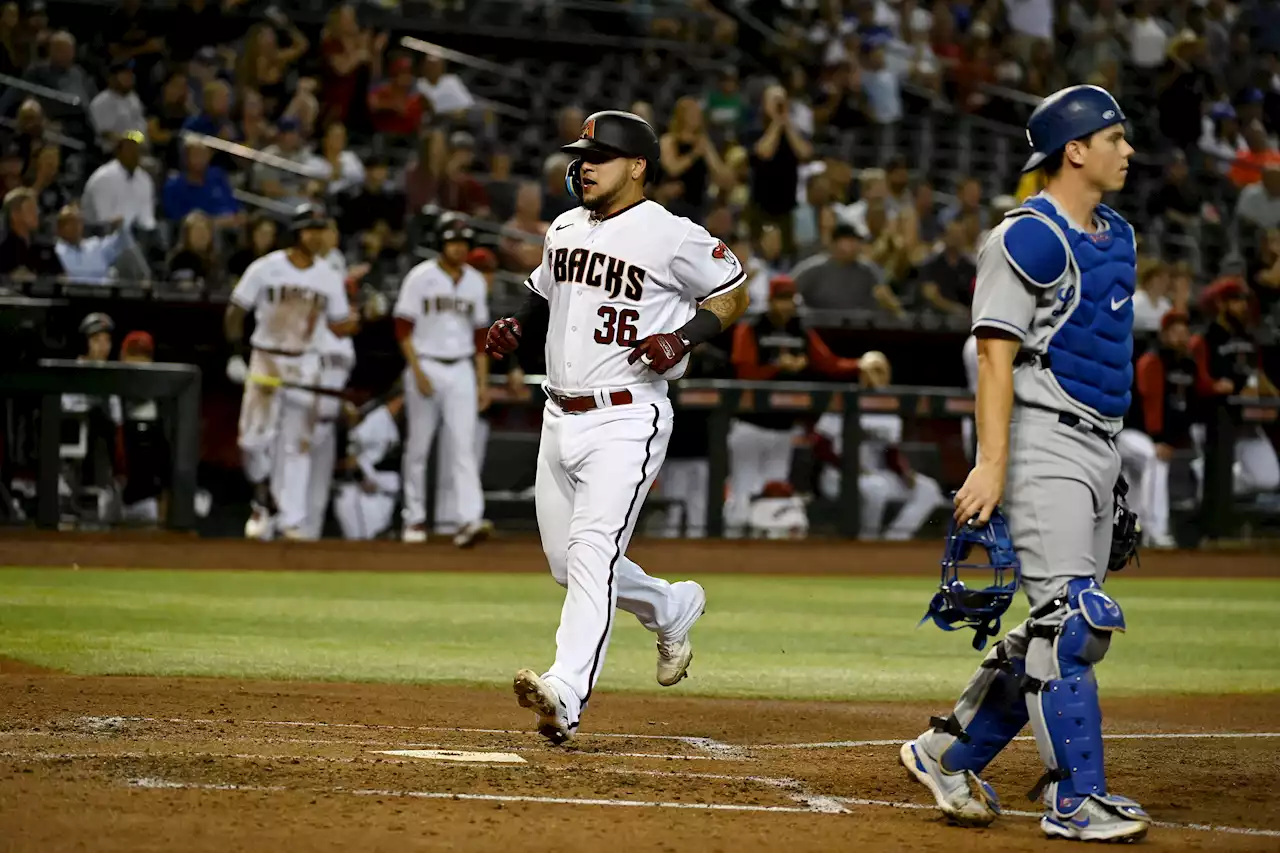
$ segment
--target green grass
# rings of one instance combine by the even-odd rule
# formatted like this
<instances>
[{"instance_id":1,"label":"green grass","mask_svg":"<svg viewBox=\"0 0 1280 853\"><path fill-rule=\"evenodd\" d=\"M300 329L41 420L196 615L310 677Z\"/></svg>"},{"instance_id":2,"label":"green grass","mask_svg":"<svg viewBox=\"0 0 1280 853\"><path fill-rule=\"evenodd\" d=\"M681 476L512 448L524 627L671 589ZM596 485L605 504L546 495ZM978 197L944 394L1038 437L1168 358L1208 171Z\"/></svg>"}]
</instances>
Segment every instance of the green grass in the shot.
<instances>
[{"instance_id":1,"label":"green grass","mask_svg":"<svg viewBox=\"0 0 1280 853\"><path fill-rule=\"evenodd\" d=\"M212 572L0 569L0 655L81 674L187 675L355 681L504 684L519 666L546 667L551 660L563 591L544 575ZM915 628L932 590L924 579L761 578L714 575L701 578L709 593L709 610L696 630L697 654L691 678L680 690L704 695L836 699L945 699L954 695L980 657L969 647L970 632L944 633L929 625ZM1100 676L1110 694L1280 691L1280 629L1275 616L1280 580L1161 580L1115 578L1108 588L1125 609L1130 631L1116 640ZM601 687L610 690L654 690L652 638L628 614L619 614Z\"/></svg>"}]
</instances>

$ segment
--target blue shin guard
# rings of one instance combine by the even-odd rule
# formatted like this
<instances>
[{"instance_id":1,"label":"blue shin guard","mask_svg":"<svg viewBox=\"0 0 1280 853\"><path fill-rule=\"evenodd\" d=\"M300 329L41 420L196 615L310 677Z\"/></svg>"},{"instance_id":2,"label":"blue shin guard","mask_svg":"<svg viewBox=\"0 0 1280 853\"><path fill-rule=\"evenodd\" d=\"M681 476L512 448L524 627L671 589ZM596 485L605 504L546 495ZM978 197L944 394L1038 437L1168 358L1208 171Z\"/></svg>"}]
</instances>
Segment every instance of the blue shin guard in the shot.
<instances>
[{"instance_id":1,"label":"blue shin guard","mask_svg":"<svg viewBox=\"0 0 1280 853\"><path fill-rule=\"evenodd\" d=\"M954 715L931 720L937 729L953 735L956 739L938 759L944 769L950 772L968 770L979 775L1022 729L1029 719L1023 695L1025 660L1021 658L1007 658L1002 643L995 647L994 654L981 665L992 673L988 687L970 721L962 727Z\"/></svg>"},{"instance_id":2,"label":"blue shin guard","mask_svg":"<svg viewBox=\"0 0 1280 853\"><path fill-rule=\"evenodd\" d=\"M1026 702L1041 754L1049 770L1029 796L1037 800L1047 784L1050 790L1049 805L1060 814L1074 814L1089 796L1105 799L1108 795L1103 757L1102 718L1093 666L1106 655L1112 633L1125 631L1125 621L1119 606L1090 579L1075 579L1068 584L1064 598L1050 603L1057 606L1038 615L1049 624L1039 625L1033 613L1032 644L1053 643L1052 655L1036 654L1044 649L1029 649L1028 658L1037 667L1047 664L1058 676L1040 680L1032 668Z\"/></svg>"}]
</instances>

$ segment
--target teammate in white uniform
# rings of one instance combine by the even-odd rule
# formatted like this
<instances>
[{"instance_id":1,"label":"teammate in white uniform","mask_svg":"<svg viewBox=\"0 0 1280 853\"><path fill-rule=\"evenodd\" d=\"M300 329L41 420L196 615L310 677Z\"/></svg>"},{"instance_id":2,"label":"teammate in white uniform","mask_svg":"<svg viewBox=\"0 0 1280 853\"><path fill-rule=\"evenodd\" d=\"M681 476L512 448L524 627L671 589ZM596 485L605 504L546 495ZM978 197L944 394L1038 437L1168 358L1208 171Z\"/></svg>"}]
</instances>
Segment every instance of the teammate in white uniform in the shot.
<instances>
[{"instance_id":1,"label":"teammate in white uniform","mask_svg":"<svg viewBox=\"0 0 1280 853\"><path fill-rule=\"evenodd\" d=\"M859 450L860 537L865 538L881 537L891 540L907 540L914 536L937 508L946 503L938 482L925 474L907 468L896 447L902 442L903 424L900 415L885 413L869 413L858 416L863 437ZM891 380L891 365L883 353L872 351L861 356L859 382L864 389L871 390L887 387ZM815 425L815 431L829 441L837 454L842 454L842 413L828 412L823 414ZM828 465L821 472L819 486L826 497L836 499L840 490L840 470ZM902 506L891 524L884 528L885 509L889 501L902 501ZM890 456L899 454L899 464L890 465Z\"/></svg>"},{"instance_id":2,"label":"teammate in white uniform","mask_svg":"<svg viewBox=\"0 0 1280 853\"><path fill-rule=\"evenodd\" d=\"M327 251L329 220L312 207L301 210L292 225L297 238L294 246L270 253L251 264L235 287L223 321L226 338L237 352L228 363L228 377L245 384L239 423L239 440L246 475L254 489L254 508L245 528L246 538L270 538L277 527L288 537L300 538L306 515L306 499L285 498L269 483L275 464L282 466L276 484L306 493L310 466L310 412L304 407L282 404L285 396L280 390L312 387L318 375L313 340L322 321L340 338L355 333L360 321L351 311L342 276L319 257ZM252 351L247 367L242 355L244 318L253 311L256 325L250 342Z\"/></svg>"},{"instance_id":3,"label":"teammate in white uniform","mask_svg":"<svg viewBox=\"0 0 1280 853\"><path fill-rule=\"evenodd\" d=\"M356 478L340 486L334 499L334 512L345 539L362 540L375 538L390 526L401 485L401 478L397 472L379 470L375 467L400 440L400 429L397 421L403 408L403 395L396 395L386 402L373 408L348 433L348 466Z\"/></svg>"},{"instance_id":4,"label":"teammate in white uniform","mask_svg":"<svg viewBox=\"0 0 1280 853\"><path fill-rule=\"evenodd\" d=\"M443 423L442 452L437 455L441 465L448 465L456 499L456 516L460 526L453 543L467 548L487 535L489 528L482 523L484 504L474 438L478 417L478 401L489 394L487 356L477 348L478 331L490 325L486 282L482 274L465 263L474 234L460 222L452 219L442 225L440 257L415 266L404 279L394 310L396 331L406 363L404 382L408 430L403 463L404 487L403 542L418 543L426 541L426 464L437 425Z\"/></svg>"},{"instance_id":5,"label":"teammate in white uniform","mask_svg":"<svg viewBox=\"0 0 1280 853\"><path fill-rule=\"evenodd\" d=\"M748 299L741 265L725 245L701 227L644 198L644 184L660 150L654 130L641 118L629 113L609 111L593 114L584 123L580 139L563 150L582 158L571 163L566 181L584 205L558 216L546 234L542 263L526 282L530 294L517 315L497 321L489 331L485 349L499 356L513 352L529 322L546 322L546 395L535 487L536 511L542 542L554 579L566 588L554 664L543 676L525 668L515 675L514 689L521 705L536 710L539 732L556 744L572 737L604 665L616 607L632 613L658 637L657 681L669 687L685 676L692 654L689 632L705 608L705 592L692 581L673 584L652 577L624 556L642 503L664 459L673 421L666 381L684 375L687 350L714 337L744 314Z\"/></svg>"}]
</instances>

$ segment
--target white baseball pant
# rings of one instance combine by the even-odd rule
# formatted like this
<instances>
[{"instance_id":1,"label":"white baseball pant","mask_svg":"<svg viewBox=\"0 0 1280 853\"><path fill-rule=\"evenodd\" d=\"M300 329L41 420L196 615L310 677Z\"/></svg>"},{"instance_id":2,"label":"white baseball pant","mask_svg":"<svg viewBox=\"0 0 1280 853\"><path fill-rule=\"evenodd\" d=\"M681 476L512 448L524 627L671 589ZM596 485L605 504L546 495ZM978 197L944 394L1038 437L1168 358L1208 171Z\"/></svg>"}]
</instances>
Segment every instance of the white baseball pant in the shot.
<instances>
[{"instance_id":1,"label":"white baseball pant","mask_svg":"<svg viewBox=\"0 0 1280 853\"><path fill-rule=\"evenodd\" d=\"M421 357L420 365L432 383L433 390L430 396L420 394L412 369L406 369L404 380L404 404L408 424L403 463L404 489L403 521L406 526L425 523L426 464L437 426L443 424L443 445L455 449L451 454L438 453L438 464L452 468L449 475L456 493L457 520L460 525L479 523L483 514L483 498L474 446L478 418L476 378L472 359L466 358L450 363Z\"/></svg>"},{"instance_id":2,"label":"white baseball pant","mask_svg":"<svg viewBox=\"0 0 1280 853\"><path fill-rule=\"evenodd\" d=\"M337 454L337 426L334 421L324 420L315 424L310 443L311 464L306 499L306 520L302 528L303 538L310 540L319 539L322 535L330 500L332 483Z\"/></svg>"},{"instance_id":3,"label":"white baseball pant","mask_svg":"<svg viewBox=\"0 0 1280 853\"><path fill-rule=\"evenodd\" d=\"M1157 456L1154 442L1148 434L1135 429L1124 429L1116 436L1115 443L1122 462L1122 469L1128 469L1134 476L1129 481L1130 489L1126 499L1130 509L1138 515L1145 541L1161 545L1169 543L1169 498L1168 485L1170 464Z\"/></svg>"},{"instance_id":4,"label":"white baseball pant","mask_svg":"<svg viewBox=\"0 0 1280 853\"><path fill-rule=\"evenodd\" d=\"M671 404L665 397L655 402L612 406L576 414L566 414L551 401L545 405L535 484L536 514L542 543L553 578L567 589L556 639L556 660L545 676L567 707L571 723L575 726L602 670L607 653L615 608L630 612L650 631L671 637L699 616L671 583L648 575L625 555L643 502L664 460L673 421Z\"/></svg>"},{"instance_id":5,"label":"white baseball pant","mask_svg":"<svg viewBox=\"0 0 1280 853\"><path fill-rule=\"evenodd\" d=\"M283 433L294 439L301 433L302 422L291 422L287 427L283 424L284 416L282 404L285 389L257 382L251 378L245 383L238 423L238 444L241 450L244 470L247 478L253 484L262 483L272 476L278 444ZM285 356L254 350L251 354L248 367L250 377L266 377L296 384L310 384L314 379L318 362L312 354Z\"/></svg>"},{"instance_id":6,"label":"white baseball pant","mask_svg":"<svg viewBox=\"0 0 1280 853\"><path fill-rule=\"evenodd\" d=\"M668 508L661 527L660 535L670 538L681 537L680 521L683 510L686 538L702 538L706 536L707 505L709 490L709 460L704 458L666 459L658 484L658 490L662 497L683 503L674 503Z\"/></svg>"},{"instance_id":7,"label":"white baseball pant","mask_svg":"<svg viewBox=\"0 0 1280 853\"><path fill-rule=\"evenodd\" d=\"M1248 495L1280 489L1280 462L1275 449L1261 427L1243 427L1234 444L1233 491L1235 495ZM1198 450L1202 452L1207 436L1204 425L1195 423L1190 430ZM1203 455L1192 463L1193 470L1197 477L1202 498L1204 478Z\"/></svg>"},{"instance_id":8,"label":"white baseball pant","mask_svg":"<svg viewBox=\"0 0 1280 853\"><path fill-rule=\"evenodd\" d=\"M735 420L730 423L727 440L729 488L725 509L726 526L737 533L748 523L752 498L760 494L769 481L789 481L794 439L797 431L791 428L782 430L765 428L745 421Z\"/></svg>"},{"instance_id":9,"label":"white baseball pant","mask_svg":"<svg viewBox=\"0 0 1280 853\"><path fill-rule=\"evenodd\" d=\"M333 510L345 539L352 540L366 540L375 538L390 527L401 482L400 475L392 471L377 471L374 477L379 489L372 493L364 491L358 483L345 483L338 489L333 501Z\"/></svg>"},{"instance_id":10,"label":"white baseball pant","mask_svg":"<svg viewBox=\"0 0 1280 853\"><path fill-rule=\"evenodd\" d=\"M435 528L440 533L454 532L461 527L457 490L454 485L454 470L452 466L444 466L438 471L435 510ZM473 447L477 470L483 472L490 432L490 425L487 419L477 416ZM450 443L449 434L441 435L440 457L446 459L453 455L453 448Z\"/></svg>"}]
</instances>

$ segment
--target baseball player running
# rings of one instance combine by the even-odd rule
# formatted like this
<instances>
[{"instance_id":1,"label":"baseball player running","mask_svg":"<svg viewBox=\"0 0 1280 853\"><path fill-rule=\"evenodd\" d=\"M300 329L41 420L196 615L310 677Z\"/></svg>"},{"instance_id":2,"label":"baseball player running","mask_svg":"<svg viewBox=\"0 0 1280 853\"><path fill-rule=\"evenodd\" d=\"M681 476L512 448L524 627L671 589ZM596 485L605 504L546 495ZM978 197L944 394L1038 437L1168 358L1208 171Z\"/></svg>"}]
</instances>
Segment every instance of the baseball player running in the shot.
<instances>
[{"instance_id":1,"label":"baseball player running","mask_svg":"<svg viewBox=\"0 0 1280 853\"><path fill-rule=\"evenodd\" d=\"M419 264L406 275L394 309L396 331L406 363L404 382L408 432L403 459L404 499L402 540L410 544L426 542L426 464L437 425L442 423L449 452L438 454L442 465L449 465L460 526L453 543L468 548L485 535L489 527L483 524L483 496L474 440L478 417L478 402L488 397L488 357L477 349L478 331L489 327L487 284L481 273L466 264L474 233L457 219L442 224L440 257Z\"/></svg>"},{"instance_id":2,"label":"baseball player running","mask_svg":"<svg viewBox=\"0 0 1280 853\"><path fill-rule=\"evenodd\" d=\"M306 517L306 489L309 481L311 413L307 406L286 405L280 390L311 387L317 378L314 340L322 319L335 336L348 337L358 329L359 319L351 310L341 274L320 258L329 250L329 220L309 205L297 213L291 227L296 237L294 245L270 253L250 265L233 290L224 319L224 334L235 351L226 370L232 381L245 384L239 423L239 441L247 477L254 488L253 509L244 531L247 538L270 539L277 527L289 538L301 538ZM247 366L242 352L244 320L249 311L254 313L255 327L250 343L252 350ZM272 478L274 465L280 464L279 477ZM286 497L281 488L294 490Z\"/></svg>"},{"instance_id":3,"label":"baseball player running","mask_svg":"<svg viewBox=\"0 0 1280 853\"><path fill-rule=\"evenodd\" d=\"M994 646L947 718L933 718L933 727L901 747L900 759L912 776L930 790L942 812L964 825L988 825L1000 812L993 790L977 776L1030 719L1046 772L1030 796L1045 795L1041 830L1050 837L1089 841L1135 840L1146 833L1151 819L1137 803L1109 791L1104 765L1100 707L1093 667L1106 655L1113 633L1125 631L1124 613L1100 587L1112 558L1113 525L1129 519L1115 496L1121 464L1113 439L1130 404L1133 307L1137 260L1133 230L1123 218L1100 202L1102 194L1122 188L1133 149L1125 137L1125 115L1110 94L1095 86L1074 86L1048 97L1033 113L1026 128L1033 153L1023 170L1044 169L1046 189L1006 215L980 248L972 327L978 339L977 462L955 498L955 520L983 526L1000 504L1019 560L1031 615Z\"/></svg>"},{"instance_id":4,"label":"baseball player running","mask_svg":"<svg viewBox=\"0 0 1280 853\"><path fill-rule=\"evenodd\" d=\"M547 322L545 404L535 485L536 512L542 543L554 579L567 589L556 639L555 663L543 676L524 668L515 675L514 690L521 706L536 710L539 732L557 745L573 737L604 665L616 607L634 614L658 639L657 680L666 687L684 678L693 654L688 634L706 607L704 590L692 580L673 584L650 576L624 556L642 503L664 459L673 421L667 381L684 375L689 350L715 337L742 315L748 302L742 267L726 246L701 227L645 199L644 188L659 160L659 144L651 125L632 113L607 110L588 117L577 140L562 149L575 156L565 179L582 206L558 216L546 234L542 262L527 281L527 302L514 316L500 319L489 330L485 348L499 357L514 352L529 322Z\"/></svg>"}]
</instances>

